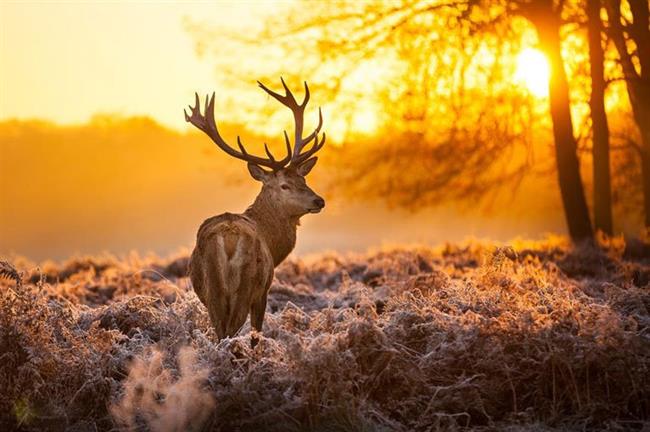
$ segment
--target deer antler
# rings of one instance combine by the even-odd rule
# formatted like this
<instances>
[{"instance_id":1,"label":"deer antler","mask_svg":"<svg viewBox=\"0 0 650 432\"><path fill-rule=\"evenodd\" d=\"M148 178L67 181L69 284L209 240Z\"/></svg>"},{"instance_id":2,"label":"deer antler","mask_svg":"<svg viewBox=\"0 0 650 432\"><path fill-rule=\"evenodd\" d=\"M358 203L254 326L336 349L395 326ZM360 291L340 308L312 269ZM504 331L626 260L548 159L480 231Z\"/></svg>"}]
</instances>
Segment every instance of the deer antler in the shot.
<instances>
[{"instance_id":1,"label":"deer antler","mask_svg":"<svg viewBox=\"0 0 650 432\"><path fill-rule=\"evenodd\" d=\"M292 151L288 139L286 140L287 148L287 155L284 159L277 161L268 148L266 142L264 145L268 159L255 156L248 153L243 145L239 136L237 138L237 143L240 151L238 151L226 143L220 135L215 122L214 115L214 104L215 92L210 98L206 95L204 115L201 114L199 96L195 92L195 107L189 106L191 113L189 116L184 109L185 119L210 137L214 143L228 154L236 158L252 163L270 168L277 171L287 165L292 159Z\"/></svg>"},{"instance_id":2,"label":"deer antler","mask_svg":"<svg viewBox=\"0 0 650 432\"><path fill-rule=\"evenodd\" d=\"M283 96L269 89L262 83L258 80L258 85L271 96L290 109L294 115L295 130L294 147L290 165L295 166L299 165L310 157L323 147L326 137L324 132L322 141L319 144L318 135L323 123L322 112L319 106L319 121L317 126L313 132L305 138L302 137L304 122L304 110L310 98L310 92L306 80L304 83L305 91L305 95L302 103L298 104L294 96L286 84L283 78L280 79L285 90L285 95ZM301 153L305 146L313 139L314 143L310 149L304 153ZM290 145L287 133L285 132L285 140L288 147Z\"/></svg>"},{"instance_id":3,"label":"deer antler","mask_svg":"<svg viewBox=\"0 0 650 432\"><path fill-rule=\"evenodd\" d=\"M280 160L276 160L265 142L264 146L268 159L248 154L238 135L237 140L239 151L227 144L220 135L214 119L214 91L210 98L206 95L204 114L201 114L199 96L195 93L195 107L189 106L191 116L184 110L186 120L202 131L211 138L214 143L228 154L236 158L252 163L270 168L276 171L287 166L298 166L309 158L323 147L326 138L325 133L319 143L318 135L323 123L322 113L319 107L319 123L313 132L305 138L302 137L304 122L304 110L310 98L310 94L307 82L304 83L305 91L305 96L302 103L298 104L295 98L281 77L282 84L285 90L285 96L281 95L269 89L265 85L258 81L259 86L271 96L290 109L293 113L295 126L295 136L292 151L288 133L284 131L285 140L287 151L287 156ZM304 147L312 141L312 146L303 153Z\"/></svg>"}]
</instances>

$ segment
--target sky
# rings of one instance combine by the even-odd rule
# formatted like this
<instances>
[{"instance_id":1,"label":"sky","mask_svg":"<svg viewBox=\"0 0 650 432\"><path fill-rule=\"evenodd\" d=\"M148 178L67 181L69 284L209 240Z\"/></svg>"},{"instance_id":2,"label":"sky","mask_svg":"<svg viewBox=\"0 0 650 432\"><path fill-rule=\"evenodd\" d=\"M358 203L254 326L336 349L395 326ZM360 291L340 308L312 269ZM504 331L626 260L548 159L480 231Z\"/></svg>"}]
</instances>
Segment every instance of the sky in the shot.
<instances>
[{"instance_id":1,"label":"sky","mask_svg":"<svg viewBox=\"0 0 650 432\"><path fill-rule=\"evenodd\" d=\"M204 22L225 32L243 32L260 23L265 14L272 13L273 3L260 1L218 2L178 1L174 2L116 1L75 2L15 1L0 0L0 121L12 118L41 118L61 124L76 124L86 122L97 112L125 115L148 115L167 126L183 130L187 128L182 112L188 101L192 101L194 92L206 93L214 90L215 70L211 63L197 56L193 39L186 29L187 22Z\"/></svg>"},{"instance_id":2,"label":"sky","mask_svg":"<svg viewBox=\"0 0 650 432\"><path fill-rule=\"evenodd\" d=\"M237 53L228 50L226 39L234 34L246 35L261 27L269 15L278 15L293 0L261 1L117 1L57 2L0 0L0 121L8 119L45 119L60 124L83 124L96 114L115 114L123 116L146 115L171 128L185 130L189 128L181 110L194 100L194 91L202 95L216 90L221 93L218 104L224 104L231 90L217 88L217 58L228 59ZM188 23L207 24L211 38L225 38L221 51L211 51L205 59L197 54L195 39L188 30ZM536 95L543 96L546 86L546 77L537 63L522 56L517 74ZM352 125L358 132L371 132L375 129L377 107L369 100L356 107ZM331 117L333 108L325 111L331 137L336 138L347 128L339 122L349 119ZM237 89L239 97L253 98L261 107L265 99L246 91L257 92L257 86L252 82ZM366 81L368 71L362 68L356 86ZM210 47L220 47L211 40Z\"/></svg>"},{"instance_id":3,"label":"sky","mask_svg":"<svg viewBox=\"0 0 650 432\"><path fill-rule=\"evenodd\" d=\"M248 54L232 42L232 34L250 36L272 16L281 17L284 9L295 6L294 0L205 2L191 1L110 1L62 2L0 0L0 123L9 119L44 119L59 125L84 125L95 115L147 116L168 127L180 131L194 130L184 119L183 108L194 101L194 91L202 95L217 91L217 120L220 124L235 120L254 131L281 142L281 129L292 126L287 110L269 111L274 105L270 97L256 87L254 74L265 77L265 61L276 61L277 53L262 41L254 44ZM19 223L0 223L15 232L16 242L0 241L0 252L10 251L38 259L66 257L73 253L123 252L134 249L168 253L181 245L191 245L199 222L214 214L245 208L259 188L249 180L245 166L226 159L202 134L181 136L155 127L139 129L140 121L112 124L116 137L105 137L93 122L85 129L45 125L41 129L25 125L0 124L0 139L9 135L0 180L13 194L0 216ZM556 205L541 226L509 210L507 218L489 218L472 212L471 217L462 217L456 209L448 207L424 214L400 213L349 202L325 195L329 209L317 217L307 218L298 251L303 253L326 249L349 250L389 242L426 241L437 242L472 235L506 239L517 234L528 236L540 234L541 230L563 231L563 218ZM354 114L348 116L339 101L318 95L316 90L305 119L311 125L317 121L317 106L322 106L329 146L357 145L355 134L347 134L348 123L359 134L372 134L385 120L372 90L388 81L380 72L386 58L359 64L356 71L346 76L342 88L355 90L349 92ZM547 100L548 66L542 54L529 46L518 56L513 84L525 86L541 101ZM220 165L210 164L213 156L236 168L245 186L244 192L223 180ZM228 87L218 64L244 68L248 61L254 73L238 74L244 82ZM198 56L195 39L200 32L189 32L190 23L209 31L205 58ZM261 151L261 142L254 141L249 149ZM60 152L71 156L62 165ZM555 195L541 204L559 202ZM267 85L280 91L278 80ZM300 98L303 90L298 84L296 95ZM293 66L282 63L275 70ZM43 157L43 146L51 151ZM104 226L98 236L96 226ZM117 155L108 150L122 149Z\"/></svg>"}]
</instances>

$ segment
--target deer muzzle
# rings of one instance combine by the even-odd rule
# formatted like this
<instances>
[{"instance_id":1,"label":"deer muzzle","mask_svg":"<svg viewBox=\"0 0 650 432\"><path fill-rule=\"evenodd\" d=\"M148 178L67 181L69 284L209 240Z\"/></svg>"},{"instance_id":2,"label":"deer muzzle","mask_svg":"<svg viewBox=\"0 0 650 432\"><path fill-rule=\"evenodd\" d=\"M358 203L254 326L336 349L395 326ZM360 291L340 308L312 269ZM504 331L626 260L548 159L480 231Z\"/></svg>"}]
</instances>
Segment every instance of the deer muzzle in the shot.
<instances>
[{"instance_id":1,"label":"deer muzzle","mask_svg":"<svg viewBox=\"0 0 650 432\"><path fill-rule=\"evenodd\" d=\"M316 197L313 201L313 205L309 210L310 213L318 213L325 207L325 203L324 199L320 197Z\"/></svg>"}]
</instances>

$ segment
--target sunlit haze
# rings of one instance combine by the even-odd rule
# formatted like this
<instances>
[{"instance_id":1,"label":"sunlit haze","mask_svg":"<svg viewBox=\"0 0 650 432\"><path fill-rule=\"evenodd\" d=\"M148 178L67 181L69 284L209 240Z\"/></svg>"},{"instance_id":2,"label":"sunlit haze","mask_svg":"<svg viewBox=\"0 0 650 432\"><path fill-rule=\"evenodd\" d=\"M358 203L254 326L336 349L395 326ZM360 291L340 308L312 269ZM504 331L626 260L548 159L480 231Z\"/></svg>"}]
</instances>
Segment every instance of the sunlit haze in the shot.
<instances>
[{"instance_id":1,"label":"sunlit haze","mask_svg":"<svg viewBox=\"0 0 650 432\"><path fill-rule=\"evenodd\" d=\"M472 236L504 240L517 236L532 237L566 229L555 168L554 139L548 97L549 65L532 24L519 23L511 41L466 33L468 23L447 27L459 11L453 6L425 11L404 26L397 2L201 1L119 1L57 2L0 0L0 254L14 253L38 260L63 259L73 254L124 253L133 250L165 254L193 245L200 222L216 214L245 211L261 188L241 161L230 157L184 119L183 111L195 98L215 92L214 115L224 140L236 147L238 134L250 153L263 156L265 141L275 156L284 154L283 130L294 132L292 113L256 85L258 79L275 91L282 91L280 76L302 101L304 80L309 83L310 99L304 114L304 131L315 127L321 106L327 145L318 154L318 165L309 176L309 185L328 202L322 214L304 216L295 253L362 250L388 243L456 241ZM612 181L628 195L620 196L620 228L635 227L642 187L635 154L619 150L635 139L632 118L624 110L628 98L623 80L612 80L604 96L612 134ZM589 114L588 48L584 31L563 38L562 59L570 86L570 119L564 119L577 137L584 136ZM587 197L591 195L591 162L587 144L579 159ZM393 18L365 26L362 21L385 13ZM605 63L606 79L618 76L615 63Z\"/></svg>"}]
</instances>

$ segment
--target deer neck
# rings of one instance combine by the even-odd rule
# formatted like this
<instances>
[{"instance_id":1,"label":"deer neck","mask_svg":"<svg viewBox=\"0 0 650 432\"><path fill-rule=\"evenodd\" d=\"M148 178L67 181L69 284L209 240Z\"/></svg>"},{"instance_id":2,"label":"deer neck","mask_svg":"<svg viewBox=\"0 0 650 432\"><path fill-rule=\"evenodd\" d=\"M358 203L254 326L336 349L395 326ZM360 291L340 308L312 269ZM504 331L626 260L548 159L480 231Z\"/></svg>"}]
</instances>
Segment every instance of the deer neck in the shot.
<instances>
[{"instance_id":1,"label":"deer neck","mask_svg":"<svg viewBox=\"0 0 650 432\"><path fill-rule=\"evenodd\" d=\"M255 222L259 233L265 242L274 260L274 266L279 265L289 254L294 248L296 241L296 233L300 218L287 216L281 207L273 200L261 193L256 199L254 203L248 208L244 214Z\"/></svg>"}]
</instances>

